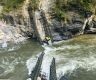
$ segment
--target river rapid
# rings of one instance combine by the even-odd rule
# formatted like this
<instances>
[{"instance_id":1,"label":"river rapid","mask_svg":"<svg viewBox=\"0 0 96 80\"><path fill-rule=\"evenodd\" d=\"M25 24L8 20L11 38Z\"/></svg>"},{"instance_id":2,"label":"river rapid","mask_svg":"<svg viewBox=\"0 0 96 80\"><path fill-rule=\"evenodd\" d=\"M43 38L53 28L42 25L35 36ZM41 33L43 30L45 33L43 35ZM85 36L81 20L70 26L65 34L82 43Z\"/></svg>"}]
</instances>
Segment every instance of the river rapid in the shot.
<instances>
[{"instance_id":1,"label":"river rapid","mask_svg":"<svg viewBox=\"0 0 96 80\"><path fill-rule=\"evenodd\" d=\"M96 35L83 35L81 36L77 36L72 39L64 41L56 42L54 44L47 46L42 46L38 43L36 41L30 40L29 39L23 42L21 42L17 44L9 43L8 47L4 48L1 47L0 50L0 79L17 80L26 80L28 79L28 75L32 72L31 71L35 65L38 57L43 50L45 53L41 69L41 72L46 75L47 78L49 78L49 68L52 58L55 57L56 59L56 68L58 79L63 75L65 75L68 80L96 80Z\"/></svg>"}]
</instances>

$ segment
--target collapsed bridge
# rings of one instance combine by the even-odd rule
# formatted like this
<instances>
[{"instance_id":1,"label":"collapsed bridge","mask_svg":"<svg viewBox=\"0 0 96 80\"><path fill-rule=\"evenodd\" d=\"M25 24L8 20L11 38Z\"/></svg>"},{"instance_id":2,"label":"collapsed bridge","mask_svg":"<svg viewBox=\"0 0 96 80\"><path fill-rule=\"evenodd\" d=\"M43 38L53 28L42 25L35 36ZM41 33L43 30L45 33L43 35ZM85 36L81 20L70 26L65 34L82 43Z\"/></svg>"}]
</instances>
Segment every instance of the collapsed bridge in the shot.
<instances>
[{"instance_id":1,"label":"collapsed bridge","mask_svg":"<svg viewBox=\"0 0 96 80\"><path fill-rule=\"evenodd\" d=\"M41 74L40 70L41 72L41 67L44 55L43 51L40 56L38 58L37 62L35 66L31 72L31 74L29 76L30 79L33 80L58 80L57 76L56 71L56 69L55 58L53 58L50 66L50 70L49 79L46 78L46 75L42 74ZM68 80L65 76L61 76L61 78L59 80Z\"/></svg>"}]
</instances>

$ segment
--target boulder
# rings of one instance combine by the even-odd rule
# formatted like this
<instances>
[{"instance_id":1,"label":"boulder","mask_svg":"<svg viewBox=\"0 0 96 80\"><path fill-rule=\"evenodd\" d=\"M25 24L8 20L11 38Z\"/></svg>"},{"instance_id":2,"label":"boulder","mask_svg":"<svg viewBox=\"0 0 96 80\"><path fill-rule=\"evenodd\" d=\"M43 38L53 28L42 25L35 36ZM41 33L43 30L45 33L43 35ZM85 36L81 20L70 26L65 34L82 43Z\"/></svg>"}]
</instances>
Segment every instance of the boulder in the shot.
<instances>
[{"instance_id":1,"label":"boulder","mask_svg":"<svg viewBox=\"0 0 96 80\"><path fill-rule=\"evenodd\" d=\"M71 22L72 20L73 25L75 23L81 24L85 23L83 22L85 21L77 16L73 16Z\"/></svg>"},{"instance_id":2,"label":"boulder","mask_svg":"<svg viewBox=\"0 0 96 80\"><path fill-rule=\"evenodd\" d=\"M74 35L80 32L82 28L83 24L80 24L76 23L74 24L70 24L68 28L68 31L72 33Z\"/></svg>"},{"instance_id":3,"label":"boulder","mask_svg":"<svg viewBox=\"0 0 96 80\"><path fill-rule=\"evenodd\" d=\"M96 21L95 20L91 21L88 25L87 23L85 30L85 33L90 34L96 34Z\"/></svg>"},{"instance_id":4,"label":"boulder","mask_svg":"<svg viewBox=\"0 0 96 80\"><path fill-rule=\"evenodd\" d=\"M53 40L54 41L61 41L62 40L62 36L58 35L60 34L55 32L52 34Z\"/></svg>"},{"instance_id":5,"label":"boulder","mask_svg":"<svg viewBox=\"0 0 96 80\"><path fill-rule=\"evenodd\" d=\"M72 38L72 33L68 31L66 32L64 32L62 36L63 41L64 40L67 40L71 38Z\"/></svg>"}]
</instances>

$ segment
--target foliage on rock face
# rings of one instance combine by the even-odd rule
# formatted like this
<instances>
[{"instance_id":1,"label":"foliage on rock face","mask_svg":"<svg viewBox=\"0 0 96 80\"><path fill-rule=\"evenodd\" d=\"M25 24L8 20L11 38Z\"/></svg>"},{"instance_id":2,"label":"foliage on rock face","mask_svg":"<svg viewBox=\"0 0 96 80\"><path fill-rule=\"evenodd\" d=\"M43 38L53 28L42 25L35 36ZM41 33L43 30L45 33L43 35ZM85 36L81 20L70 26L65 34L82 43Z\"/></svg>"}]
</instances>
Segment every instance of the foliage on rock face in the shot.
<instances>
[{"instance_id":1,"label":"foliage on rock face","mask_svg":"<svg viewBox=\"0 0 96 80\"><path fill-rule=\"evenodd\" d=\"M39 0L30 0L30 5L32 8L32 10L34 10L38 9L38 6Z\"/></svg>"},{"instance_id":2,"label":"foliage on rock face","mask_svg":"<svg viewBox=\"0 0 96 80\"><path fill-rule=\"evenodd\" d=\"M9 11L13 10L19 7L22 2L23 4L24 0L0 0L0 2L4 7L4 11L8 12Z\"/></svg>"},{"instance_id":3,"label":"foliage on rock face","mask_svg":"<svg viewBox=\"0 0 96 80\"><path fill-rule=\"evenodd\" d=\"M96 14L96 0L54 0L55 2L55 3L52 9L57 18L61 20L65 20L66 18L66 14L67 10L66 12L65 7L70 7L69 3L70 4L75 4L80 6L86 10L90 11L94 14ZM16 9L21 5L19 4L21 4L26 0L0 0L0 5L1 3L4 7L4 11L8 12L9 11ZM30 4L33 10L39 9L38 8L38 4L40 0L30 0Z\"/></svg>"},{"instance_id":4,"label":"foliage on rock face","mask_svg":"<svg viewBox=\"0 0 96 80\"><path fill-rule=\"evenodd\" d=\"M96 0L55 0L55 3L52 9L54 14L55 14L56 17L60 20L65 20L66 18L67 13L66 15L66 13L68 10L68 6L70 8L72 8L72 6L69 4L74 4L75 6L73 7L77 8L82 8L84 10L89 11L96 15ZM66 7L67 9L67 10L65 9ZM78 6L79 6L80 7L78 7ZM70 12L70 9L69 10ZM79 10L78 9L78 11L79 11Z\"/></svg>"},{"instance_id":5,"label":"foliage on rock face","mask_svg":"<svg viewBox=\"0 0 96 80\"><path fill-rule=\"evenodd\" d=\"M63 4L64 6L67 1L65 0L56 0L52 8L53 13L54 13L58 20L64 20L65 16L65 12L62 7Z\"/></svg>"},{"instance_id":6,"label":"foliage on rock face","mask_svg":"<svg viewBox=\"0 0 96 80\"><path fill-rule=\"evenodd\" d=\"M83 7L84 5L84 8L90 11L94 14L96 14L96 0L79 0L82 2L80 2Z\"/></svg>"},{"instance_id":7,"label":"foliage on rock face","mask_svg":"<svg viewBox=\"0 0 96 80\"><path fill-rule=\"evenodd\" d=\"M21 4L26 0L0 0L0 4L4 6L4 10L2 11L9 12L15 9L19 9L17 8L23 5ZM40 1L36 0L30 0L30 6L31 6L33 10L37 9L38 3Z\"/></svg>"}]
</instances>

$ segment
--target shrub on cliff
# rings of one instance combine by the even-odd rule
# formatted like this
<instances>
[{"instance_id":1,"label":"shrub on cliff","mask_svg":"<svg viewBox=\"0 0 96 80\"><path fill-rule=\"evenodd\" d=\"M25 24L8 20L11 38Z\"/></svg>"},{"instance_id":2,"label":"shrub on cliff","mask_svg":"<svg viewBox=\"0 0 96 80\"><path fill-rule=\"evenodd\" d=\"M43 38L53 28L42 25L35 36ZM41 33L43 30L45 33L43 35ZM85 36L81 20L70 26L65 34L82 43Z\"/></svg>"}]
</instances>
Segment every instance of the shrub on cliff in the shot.
<instances>
[{"instance_id":1,"label":"shrub on cliff","mask_svg":"<svg viewBox=\"0 0 96 80\"><path fill-rule=\"evenodd\" d=\"M15 9L19 7L20 5L24 0L0 0L0 3L4 6L4 10L2 10L7 12Z\"/></svg>"},{"instance_id":2,"label":"shrub on cliff","mask_svg":"<svg viewBox=\"0 0 96 80\"><path fill-rule=\"evenodd\" d=\"M81 10L86 11L87 11L91 12L96 15L96 0L55 0L55 3L52 8L52 12L53 12L56 18L58 18L58 20L66 20L68 13L67 15L67 11L69 11L73 9L78 9L77 13L78 11L78 14ZM81 14L86 14L84 12Z\"/></svg>"},{"instance_id":3,"label":"shrub on cliff","mask_svg":"<svg viewBox=\"0 0 96 80\"><path fill-rule=\"evenodd\" d=\"M4 11L5 12L9 12L15 9L19 9L17 8L23 5L21 4L26 0L0 0L0 4L4 6L3 12ZM31 6L33 10L37 9L38 3L40 1L36 0L30 0L30 6Z\"/></svg>"}]
</instances>

